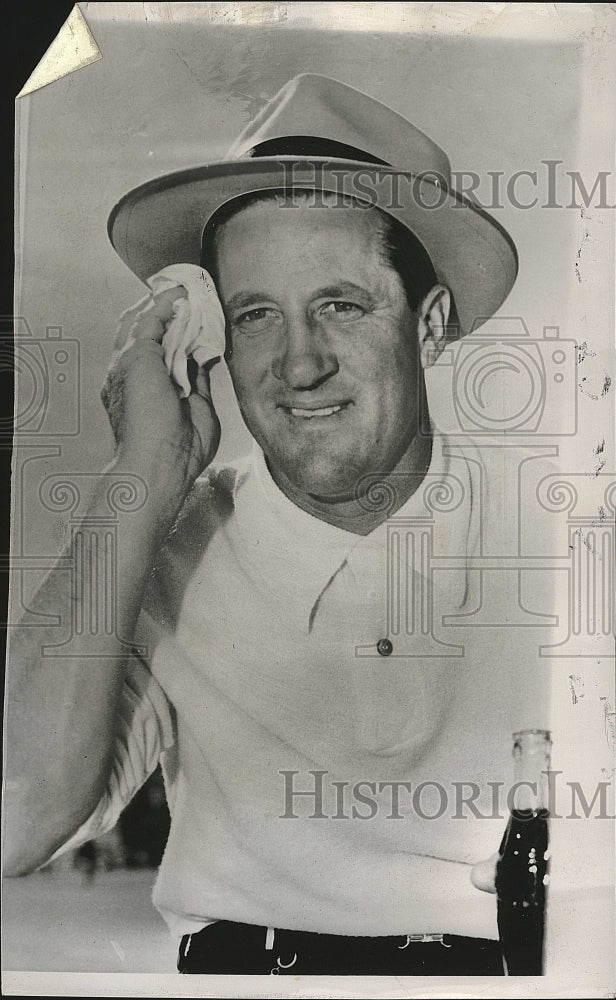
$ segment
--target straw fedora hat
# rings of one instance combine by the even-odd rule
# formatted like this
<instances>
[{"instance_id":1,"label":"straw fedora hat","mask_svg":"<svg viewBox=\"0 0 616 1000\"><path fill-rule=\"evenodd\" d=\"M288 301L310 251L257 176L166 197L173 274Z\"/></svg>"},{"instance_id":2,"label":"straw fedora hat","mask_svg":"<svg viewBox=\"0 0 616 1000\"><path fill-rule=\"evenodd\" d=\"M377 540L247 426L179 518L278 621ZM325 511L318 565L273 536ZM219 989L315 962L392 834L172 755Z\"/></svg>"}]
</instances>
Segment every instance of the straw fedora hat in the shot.
<instances>
[{"instance_id":1,"label":"straw fedora hat","mask_svg":"<svg viewBox=\"0 0 616 1000\"><path fill-rule=\"evenodd\" d=\"M143 281L160 269L174 263L199 263L203 230L210 217L227 201L252 192L305 188L343 193L382 208L412 231L427 251L439 280L450 287L453 294L459 327L452 337L470 332L495 313L511 290L517 274L517 253L512 239L491 216L451 189L451 169L448 157L428 136L383 103L341 82L316 74L302 74L290 80L239 136L224 160L176 172L150 181L129 192L114 208L107 224L112 245L131 270Z\"/></svg>"}]
</instances>

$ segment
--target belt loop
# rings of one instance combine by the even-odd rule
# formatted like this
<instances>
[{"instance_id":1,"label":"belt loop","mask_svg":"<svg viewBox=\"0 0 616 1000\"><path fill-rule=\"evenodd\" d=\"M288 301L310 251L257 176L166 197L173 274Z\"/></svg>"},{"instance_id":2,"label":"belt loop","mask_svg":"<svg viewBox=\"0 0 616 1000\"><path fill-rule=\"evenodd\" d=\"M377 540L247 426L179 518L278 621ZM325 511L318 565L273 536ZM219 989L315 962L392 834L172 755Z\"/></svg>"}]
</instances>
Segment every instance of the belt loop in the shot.
<instances>
[{"instance_id":1,"label":"belt loop","mask_svg":"<svg viewBox=\"0 0 616 1000\"><path fill-rule=\"evenodd\" d=\"M265 950L273 950L274 945L275 929L269 926L266 931Z\"/></svg>"}]
</instances>

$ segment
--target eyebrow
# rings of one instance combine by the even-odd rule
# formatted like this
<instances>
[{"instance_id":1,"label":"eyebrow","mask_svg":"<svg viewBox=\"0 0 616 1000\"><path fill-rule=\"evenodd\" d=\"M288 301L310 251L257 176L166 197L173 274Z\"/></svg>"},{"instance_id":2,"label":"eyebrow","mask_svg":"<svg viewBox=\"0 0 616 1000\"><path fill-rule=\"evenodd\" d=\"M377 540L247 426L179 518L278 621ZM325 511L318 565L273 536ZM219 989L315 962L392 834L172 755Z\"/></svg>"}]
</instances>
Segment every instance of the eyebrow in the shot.
<instances>
[{"instance_id":1,"label":"eyebrow","mask_svg":"<svg viewBox=\"0 0 616 1000\"><path fill-rule=\"evenodd\" d=\"M373 301L373 296L365 289L350 282L344 281L337 284L319 288L312 294L311 298L343 298L350 295L369 302ZM226 303L226 307L229 312L233 312L239 309L246 309L254 305L269 301L272 297L264 292L257 292L241 291L234 294Z\"/></svg>"},{"instance_id":2,"label":"eyebrow","mask_svg":"<svg viewBox=\"0 0 616 1000\"><path fill-rule=\"evenodd\" d=\"M268 301L270 297L264 293L240 291L232 296L226 304L227 311L234 311L237 309L244 309L256 304Z\"/></svg>"},{"instance_id":3,"label":"eyebrow","mask_svg":"<svg viewBox=\"0 0 616 1000\"><path fill-rule=\"evenodd\" d=\"M366 300L372 300L372 295L368 290L351 282L343 281L338 284L324 287L317 290L314 294L313 298L341 298L348 295L360 297Z\"/></svg>"}]
</instances>

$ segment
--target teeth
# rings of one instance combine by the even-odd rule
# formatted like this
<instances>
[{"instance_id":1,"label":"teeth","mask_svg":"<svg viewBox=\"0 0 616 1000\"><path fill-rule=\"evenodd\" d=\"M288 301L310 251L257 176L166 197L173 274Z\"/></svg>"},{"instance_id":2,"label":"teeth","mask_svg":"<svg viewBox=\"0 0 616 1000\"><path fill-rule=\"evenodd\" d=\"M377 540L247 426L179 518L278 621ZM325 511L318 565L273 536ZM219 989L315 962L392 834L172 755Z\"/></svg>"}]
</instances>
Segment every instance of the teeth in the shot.
<instances>
[{"instance_id":1,"label":"teeth","mask_svg":"<svg viewBox=\"0 0 616 1000\"><path fill-rule=\"evenodd\" d=\"M342 409L342 404L338 404L333 406L317 409L290 408L290 411L293 416L309 419L313 417L321 417L328 416Z\"/></svg>"}]
</instances>

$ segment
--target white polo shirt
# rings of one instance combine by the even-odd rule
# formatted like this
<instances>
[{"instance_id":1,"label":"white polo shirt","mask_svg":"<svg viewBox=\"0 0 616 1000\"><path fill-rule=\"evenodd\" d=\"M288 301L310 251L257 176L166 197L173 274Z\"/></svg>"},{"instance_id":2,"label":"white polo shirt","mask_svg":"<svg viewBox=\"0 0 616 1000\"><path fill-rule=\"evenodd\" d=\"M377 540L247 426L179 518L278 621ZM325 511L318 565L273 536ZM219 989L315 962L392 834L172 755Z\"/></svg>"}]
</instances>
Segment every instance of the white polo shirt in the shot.
<instances>
[{"instance_id":1,"label":"white polo shirt","mask_svg":"<svg viewBox=\"0 0 616 1000\"><path fill-rule=\"evenodd\" d=\"M366 537L334 527L294 506L274 484L260 450L233 465L209 469L195 486L152 573L138 632L147 655L130 665L121 704L115 764L108 790L92 817L70 844L98 835L111 826L134 793L161 760L173 820L153 899L175 934L193 933L216 918L337 934L375 935L437 932L496 937L495 901L470 885L470 866L497 850L507 817L504 794L495 783L511 781L511 733L517 728L546 727L547 681L537 666L537 633L518 625L499 629L481 624L482 580L471 559L490 548L485 526L504 522L487 514L491 501L499 505L481 454L471 446L455 447L436 431L430 468L421 488L390 518ZM384 500L375 487L371 502Z\"/></svg>"}]
</instances>

